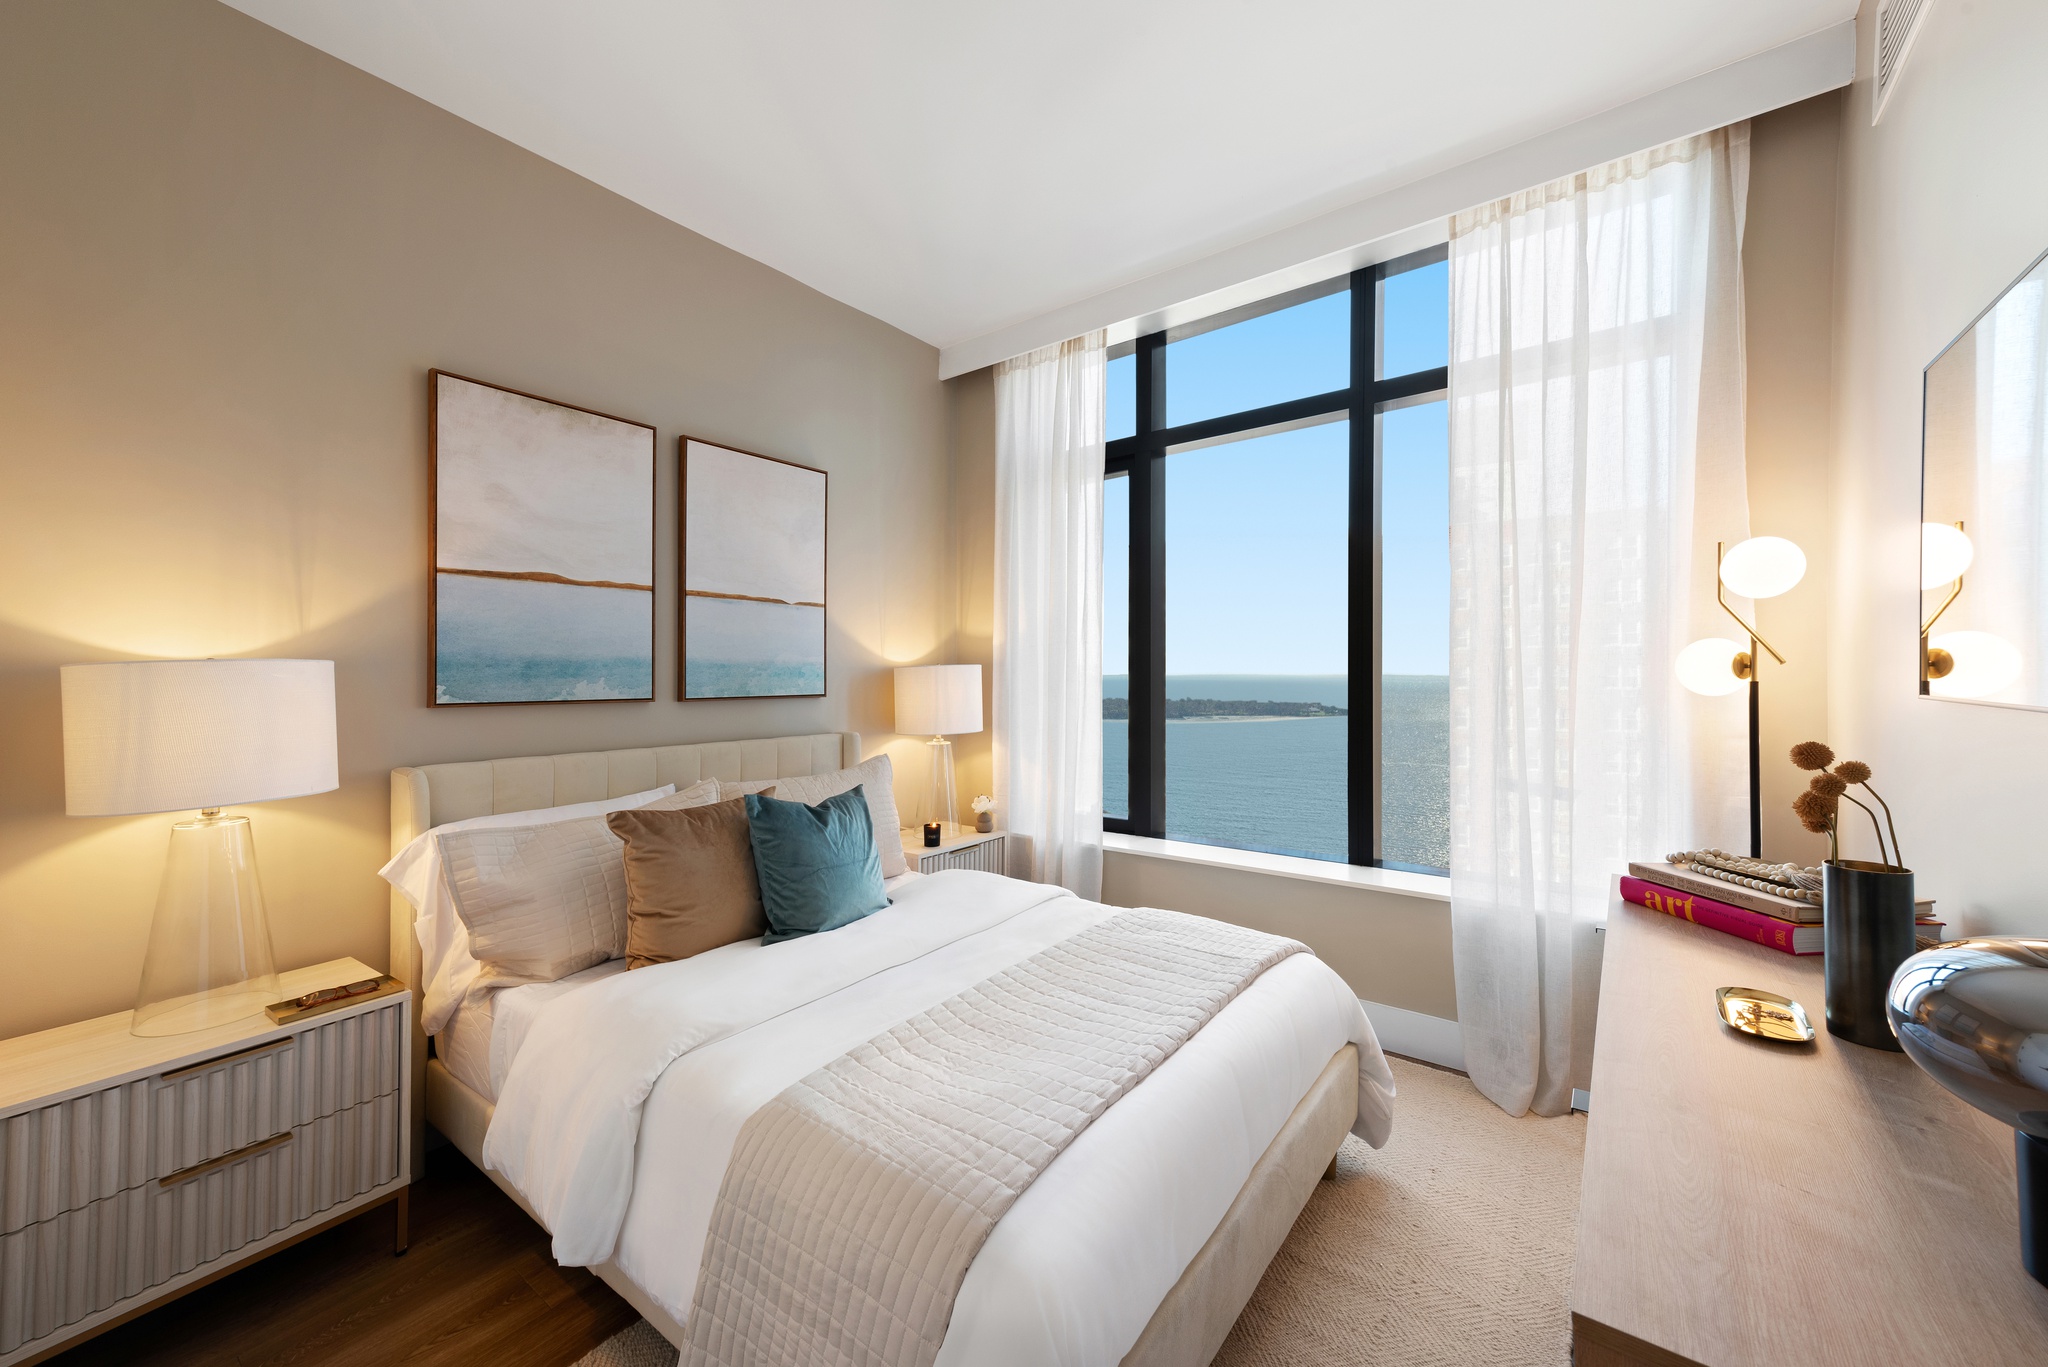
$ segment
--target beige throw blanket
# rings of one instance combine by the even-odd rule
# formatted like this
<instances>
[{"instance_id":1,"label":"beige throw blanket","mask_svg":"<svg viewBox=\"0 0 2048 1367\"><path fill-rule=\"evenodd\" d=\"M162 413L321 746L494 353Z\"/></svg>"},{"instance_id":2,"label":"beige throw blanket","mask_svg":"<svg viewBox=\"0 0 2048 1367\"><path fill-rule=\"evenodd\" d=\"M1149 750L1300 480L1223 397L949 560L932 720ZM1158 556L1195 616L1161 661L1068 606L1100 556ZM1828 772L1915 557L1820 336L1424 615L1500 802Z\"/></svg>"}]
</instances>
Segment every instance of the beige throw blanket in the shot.
<instances>
[{"instance_id":1,"label":"beige throw blanket","mask_svg":"<svg viewBox=\"0 0 2048 1367\"><path fill-rule=\"evenodd\" d=\"M1209 920L1154 910L1125 911L1038 954L856 1048L783 1092L750 1118L740 1133L717 1200L686 1330L685 1364L841 1364L882 1367L931 1364L943 1343L962 1278L997 1220L1083 1129L1145 1077L1268 967L1305 948L1295 942Z\"/></svg>"}]
</instances>

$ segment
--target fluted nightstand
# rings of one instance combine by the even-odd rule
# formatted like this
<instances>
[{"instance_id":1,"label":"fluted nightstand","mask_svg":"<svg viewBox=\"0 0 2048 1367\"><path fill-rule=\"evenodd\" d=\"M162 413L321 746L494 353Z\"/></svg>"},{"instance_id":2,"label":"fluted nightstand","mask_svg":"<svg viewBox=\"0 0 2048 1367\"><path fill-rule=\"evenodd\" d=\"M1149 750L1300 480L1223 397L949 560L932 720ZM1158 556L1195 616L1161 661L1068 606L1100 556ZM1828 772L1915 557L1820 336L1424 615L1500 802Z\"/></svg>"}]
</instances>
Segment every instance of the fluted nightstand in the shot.
<instances>
[{"instance_id":1,"label":"fluted nightstand","mask_svg":"<svg viewBox=\"0 0 2048 1367\"><path fill-rule=\"evenodd\" d=\"M1006 832L999 830L982 834L967 826L945 822L942 831L943 838L939 846L925 847L920 828L904 828L901 833L906 860L912 868L921 873L931 873L946 869L969 869L1006 875Z\"/></svg>"}]
</instances>

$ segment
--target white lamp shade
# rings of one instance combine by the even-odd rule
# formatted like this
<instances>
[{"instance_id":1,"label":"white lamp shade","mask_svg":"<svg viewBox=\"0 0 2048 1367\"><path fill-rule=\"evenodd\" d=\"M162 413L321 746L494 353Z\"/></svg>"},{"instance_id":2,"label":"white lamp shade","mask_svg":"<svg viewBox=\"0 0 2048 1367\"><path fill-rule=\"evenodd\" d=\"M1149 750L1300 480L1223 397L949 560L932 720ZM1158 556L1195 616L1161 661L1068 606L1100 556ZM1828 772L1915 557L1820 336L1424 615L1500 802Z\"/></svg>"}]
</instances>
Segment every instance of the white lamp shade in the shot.
<instances>
[{"instance_id":1,"label":"white lamp shade","mask_svg":"<svg viewBox=\"0 0 2048 1367\"><path fill-rule=\"evenodd\" d=\"M1722 559L1719 572L1722 583L1733 593L1753 600L1779 596L1800 583L1807 568L1805 555L1796 544L1784 538L1764 536L1750 538L1728 549Z\"/></svg>"},{"instance_id":2,"label":"white lamp shade","mask_svg":"<svg viewBox=\"0 0 2048 1367\"><path fill-rule=\"evenodd\" d=\"M1944 586L1962 577L1974 559L1974 545L1965 532L1951 525L1936 523L1922 523L1922 540L1921 588L1925 591Z\"/></svg>"},{"instance_id":3,"label":"white lamp shade","mask_svg":"<svg viewBox=\"0 0 2048 1367\"><path fill-rule=\"evenodd\" d=\"M2022 659L2017 649L2003 638L1988 632L1965 630L1931 638L1929 647L1948 651L1954 664L1946 676L1928 681L1929 692L1937 697L1976 698L1988 697L2004 690L2018 678L2022 668Z\"/></svg>"},{"instance_id":4,"label":"white lamp shade","mask_svg":"<svg viewBox=\"0 0 2048 1367\"><path fill-rule=\"evenodd\" d=\"M67 814L89 816L192 810L302 796L336 789L338 784L333 661L256 659L246 660L142 661L63 666L61 675Z\"/></svg>"},{"instance_id":5,"label":"white lamp shade","mask_svg":"<svg viewBox=\"0 0 2048 1367\"><path fill-rule=\"evenodd\" d=\"M894 672L896 730L899 734L934 736L975 733L983 729L981 668L980 664L898 667Z\"/></svg>"},{"instance_id":6,"label":"white lamp shade","mask_svg":"<svg viewBox=\"0 0 2048 1367\"><path fill-rule=\"evenodd\" d=\"M1692 692L1706 696L1722 696L1741 688L1745 681L1733 674L1734 657L1745 648L1736 642L1725 638L1705 638L1689 645L1680 652L1675 662L1675 670L1681 684Z\"/></svg>"}]
</instances>

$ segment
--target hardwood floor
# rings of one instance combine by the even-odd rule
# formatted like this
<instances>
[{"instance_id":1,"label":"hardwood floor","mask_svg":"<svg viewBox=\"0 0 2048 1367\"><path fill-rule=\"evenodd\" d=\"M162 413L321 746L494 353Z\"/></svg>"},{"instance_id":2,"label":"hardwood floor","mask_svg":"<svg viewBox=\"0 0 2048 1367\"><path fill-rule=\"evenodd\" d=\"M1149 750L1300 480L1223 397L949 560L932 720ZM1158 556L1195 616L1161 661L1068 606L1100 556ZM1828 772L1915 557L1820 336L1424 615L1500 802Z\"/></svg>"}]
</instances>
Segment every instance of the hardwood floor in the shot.
<instances>
[{"instance_id":1,"label":"hardwood floor","mask_svg":"<svg viewBox=\"0 0 2048 1367\"><path fill-rule=\"evenodd\" d=\"M46 1367L284 1367L382 1367L386 1364L565 1367L638 1317L624 1301L586 1270L561 1268L550 1258L546 1233L450 1146L429 1154L426 1177L412 1187L410 1252L393 1257L391 1208L372 1211L51 1359Z\"/></svg>"}]
</instances>

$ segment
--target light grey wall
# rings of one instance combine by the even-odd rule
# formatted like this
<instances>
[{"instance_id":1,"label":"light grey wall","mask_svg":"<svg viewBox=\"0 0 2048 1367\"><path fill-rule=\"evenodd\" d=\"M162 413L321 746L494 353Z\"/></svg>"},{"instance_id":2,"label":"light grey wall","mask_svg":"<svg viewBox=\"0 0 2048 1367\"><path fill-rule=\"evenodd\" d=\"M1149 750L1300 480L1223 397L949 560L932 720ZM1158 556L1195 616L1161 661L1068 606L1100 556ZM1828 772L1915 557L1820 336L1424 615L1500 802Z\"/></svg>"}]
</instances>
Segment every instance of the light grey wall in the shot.
<instances>
[{"instance_id":1,"label":"light grey wall","mask_svg":"<svg viewBox=\"0 0 2048 1367\"><path fill-rule=\"evenodd\" d=\"M11 0L0 8L0 953L7 969L0 1037L131 1005L171 816L89 820L64 817L57 665L76 661L157 656L294 655L336 659L343 788L324 796L251 808L280 962L289 967L350 953L377 967L386 959L387 769L401 763L851 728L903 758L917 748L893 737L889 665L942 659L955 629L946 402L933 349L211 0ZM426 369L437 366L659 426L657 702L438 710L428 708ZM830 696L817 700L676 703L674 699L675 438L686 431L830 470Z\"/></svg>"},{"instance_id":2,"label":"light grey wall","mask_svg":"<svg viewBox=\"0 0 2048 1367\"><path fill-rule=\"evenodd\" d=\"M1933 6L1881 124L1870 124L1874 0L1862 5L1860 77L1844 99L1835 330L1836 376L1832 469L1835 553L1830 638L1828 739L1839 752L1871 762L1876 786L1894 808L1904 854L1953 927L1969 932L2048 933L2048 904L2041 896L2040 800L2048 767L2048 714L1928 699L1917 696L1917 586L1922 368L2048 245L2048 79L2048 7L2037 0L1976 0ZM1856 832L1849 852L1862 857L1875 848L1867 832Z\"/></svg>"}]
</instances>

